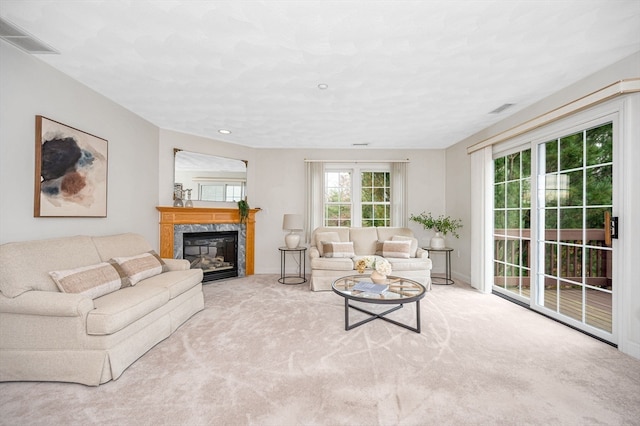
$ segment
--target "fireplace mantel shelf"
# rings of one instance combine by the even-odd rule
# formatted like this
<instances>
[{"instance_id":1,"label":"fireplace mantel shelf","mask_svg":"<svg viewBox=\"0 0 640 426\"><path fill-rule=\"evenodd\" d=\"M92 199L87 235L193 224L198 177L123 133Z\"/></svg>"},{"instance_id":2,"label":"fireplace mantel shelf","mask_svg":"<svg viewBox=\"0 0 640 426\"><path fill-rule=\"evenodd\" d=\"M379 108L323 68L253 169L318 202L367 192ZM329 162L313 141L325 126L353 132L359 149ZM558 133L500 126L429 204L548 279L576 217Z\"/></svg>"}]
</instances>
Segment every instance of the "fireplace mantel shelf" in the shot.
<instances>
[{"instance_id":1,"label":"fireplace mantel shelf","mask_svg":"<svg viewBox=\"0 0 640 426\"><path fill-rule=\"evenodd\" d=\"M240 223L240 217L238 208L207 208L199 207L189 208L179 207L157 206L156 208L160 213L160 257L173 258L174 254L174 226L188 224L221 224ZM254 274L255 221L255 215L261 209L249 209L249 216L245 222L246 226L246 275L250 275Z\"/></svg>"}]
</instances>

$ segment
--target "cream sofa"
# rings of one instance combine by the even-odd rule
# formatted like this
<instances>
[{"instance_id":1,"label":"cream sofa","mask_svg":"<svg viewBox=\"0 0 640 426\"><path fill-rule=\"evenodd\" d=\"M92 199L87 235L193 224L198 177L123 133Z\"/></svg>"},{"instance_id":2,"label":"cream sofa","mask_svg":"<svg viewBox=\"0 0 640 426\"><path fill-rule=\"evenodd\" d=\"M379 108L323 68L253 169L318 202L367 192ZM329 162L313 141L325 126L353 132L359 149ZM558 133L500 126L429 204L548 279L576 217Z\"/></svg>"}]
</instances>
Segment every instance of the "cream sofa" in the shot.
<instances>
[{"instance_id":1,"label":"cream sofa","mask_svg":"<svg viewBox=\"0 0 640 426\"><path fill-rule=\"evenodd\" d=\"M428 292L431 288L431 275L432 263L428 256L428 252L418 247L418 242L409 228L393 227L338 228L334 227L321 227L313 230L309 252L311 272L310 289L316 291L331 290L331 285L337 278L355 273L355 263L360 259L366 256L381 257L381 248L385 241L397 240L411 240L411 246L408 258L392 257L385 257L392 266L392 275L414 280L425 286ZM327 257L323 249L323 242L327 243L336 242L353 242L354 257ZM371 273L370 269L364 273Z\"/></svg>"},{"instance_id":2,"label":"cream sofa","mask_svg":"<svg viewBox=\"0 0 640 426\"><path fill-rule=\"evenodd\" d=\"M189 262L181 259L163 259L164 266L155 253L145 254L152 249L145 239L136 233L100 237L78 236L46 240L8 243L0 246L0 356L0 381L52 381L73 382L96 386L119 377L125 369L155 345L170 335L182 324L204 307L201 269L189 269ZM96 268L99 264L110 271L106 276L113 278L111 270L103 263L115 258L130 258L152 263L153 268L143 267L135 279L144 278L132 286L125 287L94 298L81 294L60 291L50 272L57 271L79 271L85 267ZM61 283L82 286L99 280L85 280L87 271L69 277L76 277L75 283L56 276ZM123 279L118 285L133 282L133 275L127 277L124 264L113 267ZM150 273L158 274L143 278Z\"/></svg>"}]
</instances>

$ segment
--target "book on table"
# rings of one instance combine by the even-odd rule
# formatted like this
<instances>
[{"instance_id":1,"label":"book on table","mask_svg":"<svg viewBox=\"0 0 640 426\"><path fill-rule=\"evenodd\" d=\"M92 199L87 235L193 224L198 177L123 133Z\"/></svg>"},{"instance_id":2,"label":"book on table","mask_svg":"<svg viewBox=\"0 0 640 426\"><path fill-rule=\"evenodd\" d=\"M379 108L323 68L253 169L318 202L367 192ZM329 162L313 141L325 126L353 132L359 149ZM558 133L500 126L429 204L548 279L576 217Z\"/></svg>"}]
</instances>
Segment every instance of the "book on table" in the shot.
<instances>
[{"instance_id":1,"label":"book on table","mask_svg":"<svg viewBox=\"0 0 640 426\"><path fill-rule=\"evenodd\" d=\"M370 293L374 293L379 294L383 293L389 289L389 285L380 284L376 284L371 282L360 281L353 286L352 290Z\"/></svg>"}]
</instances>

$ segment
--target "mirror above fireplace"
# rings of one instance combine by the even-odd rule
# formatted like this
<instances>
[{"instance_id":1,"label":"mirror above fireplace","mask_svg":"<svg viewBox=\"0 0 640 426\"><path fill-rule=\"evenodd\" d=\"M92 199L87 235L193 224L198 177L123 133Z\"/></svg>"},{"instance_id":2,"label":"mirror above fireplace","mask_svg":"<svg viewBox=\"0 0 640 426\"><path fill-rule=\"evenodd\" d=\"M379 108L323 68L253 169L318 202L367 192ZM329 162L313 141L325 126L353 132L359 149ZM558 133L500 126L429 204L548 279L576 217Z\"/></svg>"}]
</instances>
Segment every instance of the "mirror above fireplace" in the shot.
<instances>
[{"instance_id":1,"label":"mirror above fireplace","mask_svg":"<svg viewBox=\"0 0 640 426\"><path fill-rule=\"evenodd\" d=\"M247 174L247 161L187 151L175 148L174 153L174 196L179 197L182 192L184 199L188 199L188 190L190 190L191 199L195 201L203 201L235 203L245 197Z\"/></svg>"}]
</instances>

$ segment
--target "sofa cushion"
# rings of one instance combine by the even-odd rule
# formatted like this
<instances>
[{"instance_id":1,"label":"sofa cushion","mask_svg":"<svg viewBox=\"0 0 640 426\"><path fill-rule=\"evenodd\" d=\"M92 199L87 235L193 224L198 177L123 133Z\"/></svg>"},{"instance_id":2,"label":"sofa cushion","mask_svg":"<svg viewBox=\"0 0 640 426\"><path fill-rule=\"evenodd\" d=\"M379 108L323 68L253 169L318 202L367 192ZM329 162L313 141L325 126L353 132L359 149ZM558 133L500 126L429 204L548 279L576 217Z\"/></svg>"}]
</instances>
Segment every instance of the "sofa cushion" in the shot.
<instances>
[{"instance_id":1,"label":"sofa cushion","mask_svg":"<svg viewBox=\"0 0 640 426\"><path fill-rule=\"evenodd\" d=\"M362 228L350 228L350 239L354 244L354 250L357 255L374 255L376 251L376 247L378 239L378 234L375 227L366 227Z\"/></svg>"},{"instance_id":2,"label":"sofa cushion","mask_svg":"<svg viewBox=\"0 0 640 426\"><path fill-rule=\"evenodd\" d=\"M340 238L338 232L318 232L315 236L315 245L319 252L320 256L324 256L323 245L324 242L340 242Z\"/></svg>"},{"instance_id":3,"label":"sofa cushion","mask_svg":"<svg viewBox=\"0 0 640 426\"><path fill-rule=\"evenodd\" d=\"M398 271L406 271L429 270L433 267L430 259L420 258L387 258L392 268L392 276Z\"/></svg>"},{"instance_id":4,"label":"sofa cushion","mask_svg":"<svg viewBox=\"0 0 640 426\"><path fill-rule=\"evenodd\" d=\"M311 258L311 268L314 270L327 270L350 271L354 271L354 261L350 258L332 258L321 257L317 258Z\"/></svg>"},{"instance_id":5,"label":"sofa cushion","mask_svg":"<svg viewBox=\"0 0 640 426\"><path fill-rule=\"evenodd\" d=\"M153 249L142 235L134 233L125 233L121 234L96 237L91 237L94 244L100 256L102 261L107 261L115 257L126 257L148 252Z\"/></svg>"},{"instance_id":6,"label":"sofa cushion","mask_svg":"<svg viewBox=\"0 0 640 426\"><path fill-rule=\"evenodd\" d=\"M410 256L411 257L416 257L417 253L418 244L418 240L416 239L417 238L400 235L395 235L390 239L393 241L411 241Z\"/></svg>"},{"instance_id":7,"label":"sofa cushion","mask_svg":"<svg viewBox=\"0 0 640 426\"><path fill-rule=\"evenodd\" d=\"M86 236L76 236L52 239L7 243L0 246L0 290L4 296L12 298L31 290L60 292L49 274L50 271L71 269L83 266L94 265L102 261L90 237Z\"/></svg>"},{"instance_id":8,"label":"sofa cushion","mask_svg":"<svg viewBox=\"0 0 640 426\"><path fill-rule=\"evenodd\" d=\"M158 286L148 286L136 285L105 295L94 300L95 309L89 312L87 319L87 334L92 335L110 335L124 328L167 303L171 297L168 289Z\"/></svg>"},{"instance_id":9,"label":"sofa cushion","mask_svg":"<svg viewBox=\"0 0 640 426\"><path fill-rule=\"evenodd\" d=\"M98 264L60 271L50 271L50 275L60 290L65 293L75 293L83 295L92 299L99 297L130 285L130 281L117 263L102 262Z\"/></svg>"},{"instance_id":10,"label":"sofa cushion","mask_svg":"<svg viewBox=\"0 0 640 426\"><path fill-rule=\"evenodd\" d=\"M409 258L411 249L411 241L407 240L403 241L394 241L385 241L383 244L383 249L382 253L383 257L388 258Z\"/></svg>"},{"instance_id":11,"label":"sofa cushion","mask_svg":"<svg viewBox=\"0 0 640 426\"><path fill-rule=\"evenodd\" d=\"M168 268L155 251L151 250L149 252L127 257L116 257L112 259L120 265L133 285L144 279L160 274L168 270Z\"/></svg>"},{"instance_id":12,"label":"sofa cushion","mask_svg":"<svg viewBox=\"0 0 640 426\"><path fill-rule=\"evenodd\" d=\"M146 279L137 284L137 286L144 287L156 287L165 288L170 291L169 298L173 299L201 283L203 276L203 270L199 268L180 271L170 271Z\"/></svg>"},{"instance_id":13,"label":"sofa cushion","mask_svg":"<svg viewBox=\"0 0 640 426\"><path fill-rule=\"evenodd\" d=\"M322 241L323 251L323 256L327 258L351 258L355 255L354 251L354 247L352 242L326 242Z\"/></svg>"}]
</instances>

